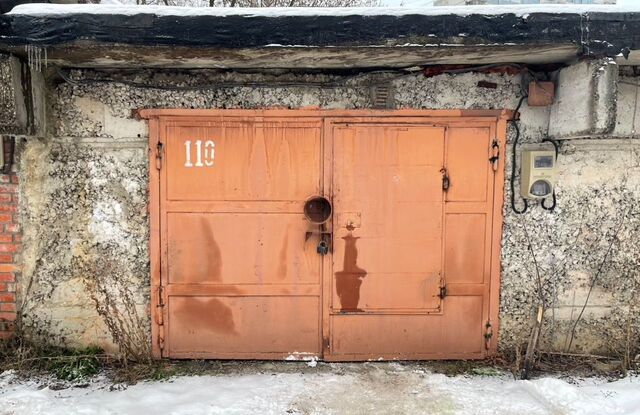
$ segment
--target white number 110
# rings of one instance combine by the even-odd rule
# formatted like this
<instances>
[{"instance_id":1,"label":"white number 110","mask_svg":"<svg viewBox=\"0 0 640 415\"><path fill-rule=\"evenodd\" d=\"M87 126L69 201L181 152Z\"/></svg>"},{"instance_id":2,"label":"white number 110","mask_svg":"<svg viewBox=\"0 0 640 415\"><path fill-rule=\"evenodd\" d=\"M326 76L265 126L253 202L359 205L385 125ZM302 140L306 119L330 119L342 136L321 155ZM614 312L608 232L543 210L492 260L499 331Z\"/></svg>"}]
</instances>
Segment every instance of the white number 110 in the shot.
<instances>
[{"instance_id":1,"label":"white number 110","mask_svg":"<svg viewBox=\"0 0 640 415\"><path fill-rule=\"evenodd\" d=\"M210 140L204 141L204 155L203 150L202 140L195 140L195 160L196 158L195 164L192 163L191 152L192 143L191 140L186 140L184 144L185 146L185 167L201 167L206 166L208 167L213 166L213 162L215 155L215 143Z\"/></svg>"}]
</instances>

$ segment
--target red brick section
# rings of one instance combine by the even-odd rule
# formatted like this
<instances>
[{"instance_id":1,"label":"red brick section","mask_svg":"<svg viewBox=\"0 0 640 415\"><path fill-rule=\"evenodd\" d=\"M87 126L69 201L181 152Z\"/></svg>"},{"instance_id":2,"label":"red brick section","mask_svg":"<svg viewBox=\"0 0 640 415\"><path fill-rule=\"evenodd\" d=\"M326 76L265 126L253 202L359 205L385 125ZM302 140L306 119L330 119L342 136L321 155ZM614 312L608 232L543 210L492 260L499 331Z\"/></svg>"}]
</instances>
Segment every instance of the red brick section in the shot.
<instances>
[{"instance_id":1,"label":"red brick section","mask_svg":"<svg viewBox=\"0 0 640 415\"><path fill-rule=\"evenodd\" d=\"M17 211L18 205L18 178L15 173L9 174L0 174L0 339L7 339L12 335L16 318L16 279L19 275L20 270L18 257L21 249L21 237Z\"/></svg>"}]
</instances>

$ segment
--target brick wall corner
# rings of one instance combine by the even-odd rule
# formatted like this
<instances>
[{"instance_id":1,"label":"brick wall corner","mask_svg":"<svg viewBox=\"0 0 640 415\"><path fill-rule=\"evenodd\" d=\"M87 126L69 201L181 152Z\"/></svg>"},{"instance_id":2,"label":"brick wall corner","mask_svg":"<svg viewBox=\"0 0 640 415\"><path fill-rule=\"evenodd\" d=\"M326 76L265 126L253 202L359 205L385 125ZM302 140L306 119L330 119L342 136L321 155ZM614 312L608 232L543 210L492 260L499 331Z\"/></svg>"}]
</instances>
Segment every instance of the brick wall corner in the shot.
<instances>
[{"instance_id":1,"label":"brick wall corner","mask_svg":"<svg viewBox=\"0 0 640 415\"><path fill-rule=\"evenodd\" d=\"M18 176L15 172L7 174L0 174L0 340L12 337L15 327L15 321L17 316L16 293L16 284L20 271L19 258L22 242L18 211Z\"/></svg>"}]
</instances>

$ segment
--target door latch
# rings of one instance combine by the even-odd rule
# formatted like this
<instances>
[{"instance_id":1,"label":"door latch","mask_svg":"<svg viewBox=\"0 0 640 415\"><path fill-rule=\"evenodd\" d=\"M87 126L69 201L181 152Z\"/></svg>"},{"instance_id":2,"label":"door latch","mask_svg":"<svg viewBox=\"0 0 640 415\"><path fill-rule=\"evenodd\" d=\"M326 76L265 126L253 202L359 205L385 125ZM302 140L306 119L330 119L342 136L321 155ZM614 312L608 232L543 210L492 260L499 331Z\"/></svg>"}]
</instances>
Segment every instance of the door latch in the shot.
<instances>
[{"instance_id":1,"label":"door latch","mask_svg":"<svg viewBox=\"0 0 640 415\"><path fill-rule=\"evenodd\" d=\"M441 285L443 286L440 286L438 297L442 300L447 296L447 290L446 285Z\"/></svg>"},{"instance_id":2,"label":"door latch","mask_svg":"<svg viewBox=\"0 0 640 415\"><path fill-rule=\"evenodd\" d=\"M446 191L449 189L450 185L450 178L449 178L447 169L444 166L440 171L442 174L442 188L445 192Z\"/></svg>"},{"instance_id":3,"label":"door latch","mask_svg":"<svg viewBox=\"0 0 640 415\"><path fill-rule=\"evenodd\" d=\"M319 226L320 230L316 231L307 231L305 235L305 243L314 235L319 235L319 240L317 247L316 245L316 250L317 254L322 255L326 255L331 251L332 232L329 231L328 232L324 223Z\"/></svg>"},{"instance_id":4,"label":"door latch","mask_svg":"<svg viewBox=\"0 0 640 415\"><path fill-rule=\"evenodd\" d=\"M328 253L329 249L328 243L323 238L318 244L316 249L317 253L321 255L325 255Z\"/></svg>"},{"instance_id":5,"label":"door latch","mask_svg":"<svg viewBox=\"0 0 640 415\"><path fill-rule=\"evenodd\" d=\"M158 142L156 148L156 167L157 171L162 169L163 149L163 144L160 142Z\"/></svg>"},{"instance_id":6,"label":"door latch","mask_svg":"<svg viewBox=\"0 0 640 415\"><path fill-rule=\"evenodd\" d=\"M491 163L493 171L497 171L499 158L500 158L500 150L498 141L494 139L491 146L491 151L492 155L489 159L490 164Z\"/></svg>"}]
</instances>

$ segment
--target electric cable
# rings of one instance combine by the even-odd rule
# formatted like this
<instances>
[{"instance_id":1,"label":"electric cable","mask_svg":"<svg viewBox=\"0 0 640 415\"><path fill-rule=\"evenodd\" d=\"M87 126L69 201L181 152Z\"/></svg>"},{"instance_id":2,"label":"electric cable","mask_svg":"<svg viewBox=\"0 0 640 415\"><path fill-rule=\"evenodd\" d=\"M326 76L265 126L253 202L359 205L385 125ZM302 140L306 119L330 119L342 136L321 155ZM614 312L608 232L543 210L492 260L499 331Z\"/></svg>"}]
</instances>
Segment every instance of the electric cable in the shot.
<instances>
[{"instance_id":1,"label":"electric cable","mask_svg":"<svg viewBox=\"0 0 640 415\"><path fill-rule=\"evenodd\" d=\"M549 211L553 211L555 209L556 205L556 199L555 188L552 193L552 205L549 207L545 206L545 200L547 199L543 199L541 202L541 207L545 210Z\"/></svg>"},{"instance_id":2,"label":"electric cable","mask_svg":"<svg viewBox=\"0 0 640 415\"><path fill-rule=\"evenodd\" d=\"M528 201L523 198L523 207L521 211L516 207L515 198L515 182L516 172L517 152L517 148L518 142L520 135L520 130L518 124L519 119L519 114L518 112L524 100L528 96L525 94L523 94L519 101L514 113L518 117L516 120L515 118L511 120L516 131L513 143L511 173L510 187L511 191L511 206L513 211L517 214L521 214L525 213L528 209Z\"/></svg>"},{"instance_id":3,"label":"electric cable","mask_svg":"<svg viewBox=\"0 0 640 415\"><path fill-rule=\"evenodd\" d=\"M549 208L545 204L545 200L544 198L541 202L541 207L545 210L549 211L553 211L555 209L557 200L556 201L556 197L555 186L552 192L552 204ZM541 141L545 142L549 142L554 145L555 155L555 162L553 163L557 162L559 151L559 145L557 141L549 138L546 138Z\"/></svg>"}]
</instances>

